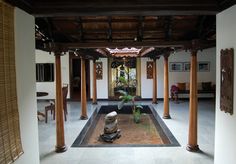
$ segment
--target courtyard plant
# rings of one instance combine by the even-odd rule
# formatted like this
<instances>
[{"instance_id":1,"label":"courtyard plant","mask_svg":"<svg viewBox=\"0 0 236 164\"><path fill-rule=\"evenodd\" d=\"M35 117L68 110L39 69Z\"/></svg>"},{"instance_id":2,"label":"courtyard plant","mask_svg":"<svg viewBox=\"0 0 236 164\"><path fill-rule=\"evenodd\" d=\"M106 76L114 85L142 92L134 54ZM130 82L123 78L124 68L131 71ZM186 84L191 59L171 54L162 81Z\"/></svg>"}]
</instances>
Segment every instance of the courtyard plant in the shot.
<instances>
[{"instance_id":1,"label":"courtyard plant","mask_svg":"<svg viewBox=\"0 0 236 164\"><path fill-rule=\"evenodd\" d=\"M119 99L122 100L118 103L118 107L119 111L126 103L131 103L132 112L134 121L135 123L139 123L141 118L141 109L142 109L144 108L140 105L135 103L135 97L137 97L132 95L128 92L130 92L129 87L129 82L125 79L126 78L122 76L120 77L119 78L119 83L122 84L123 87L121 88L129 88L126 90L123 89L116 91L120 93Z\"/></svg>"}]
</instances>

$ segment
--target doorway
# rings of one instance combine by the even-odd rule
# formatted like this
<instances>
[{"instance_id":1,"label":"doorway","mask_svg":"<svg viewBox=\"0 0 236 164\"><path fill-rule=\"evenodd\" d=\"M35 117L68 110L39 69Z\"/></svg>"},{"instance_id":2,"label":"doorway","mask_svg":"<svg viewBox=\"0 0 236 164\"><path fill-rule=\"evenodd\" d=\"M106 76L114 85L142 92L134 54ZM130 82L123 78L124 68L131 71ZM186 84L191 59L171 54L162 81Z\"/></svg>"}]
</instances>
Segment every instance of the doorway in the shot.
<instances>
[{"instance_id":1,"label":"doorway","mask_svg":"<svg viewBox=\"0 0 236 164\"><path fill-rule=\"evenodd\" d=\"M119 99L120 95L118 91L120 90L124 90L128 92L129 94L134 95L139 97L140 95L140 76L140 59L134 58L109 58L109 99L111 100L115 100ZM122 86L121 82L120 84L119 82L121 77L127 81L127 86Z\"/></svg>"},{"instance_id":2,"label":"doorway","mask_svg":"<svg viewBox=\"0 0 236 164\"><path fill-rule=\"evenodd\" d=\"M81 101L81 60L79 56L75 56L74 54L70 54L70 92L71 100ZM88 59L87 58L85 62L86 78L86 91L87 99L91 98L90 97L90 68L89 63L90 63Z\"/></svg>"}]
</instances>

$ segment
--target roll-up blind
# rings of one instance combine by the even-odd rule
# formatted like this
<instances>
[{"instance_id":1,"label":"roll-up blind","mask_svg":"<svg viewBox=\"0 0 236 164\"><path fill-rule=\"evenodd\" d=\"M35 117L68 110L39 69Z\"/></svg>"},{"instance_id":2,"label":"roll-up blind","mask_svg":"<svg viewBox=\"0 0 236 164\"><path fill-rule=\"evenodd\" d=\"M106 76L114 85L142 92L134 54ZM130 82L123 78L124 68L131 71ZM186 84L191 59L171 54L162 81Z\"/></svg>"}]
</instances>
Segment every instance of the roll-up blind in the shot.
<instances>
[{"instance_id":1,"label":"roll-up blind","mask_svg":"<svg viewBox=\"0 0 236 164\"><path fill-rule=\"evenodd\" d=\"M0 1L0 164L7 164L12 163L23 153L20 136L19 117L17 101L16 84L15 58L14 39L14 8L6 3Z\"/></svg>"}]
</instances>

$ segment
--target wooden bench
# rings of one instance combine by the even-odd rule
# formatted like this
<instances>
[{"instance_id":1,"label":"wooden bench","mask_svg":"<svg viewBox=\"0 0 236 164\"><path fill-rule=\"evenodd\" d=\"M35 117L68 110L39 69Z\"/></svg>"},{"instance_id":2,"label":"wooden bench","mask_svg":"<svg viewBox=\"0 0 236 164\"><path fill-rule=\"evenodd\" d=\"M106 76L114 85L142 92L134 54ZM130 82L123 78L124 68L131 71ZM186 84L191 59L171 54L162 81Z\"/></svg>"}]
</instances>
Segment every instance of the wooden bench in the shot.
<instances>
[{"instance_id":1,"label":"wooden bench","mask_svg":"<svg viewBox=\"0 0 236 164\"><path fill-rule=\"evenodd\" d=\"M188 90L180 90L176 93L174 94L170 94L172 95L171 98L171 99L175 101L175 103L179 103L179 95L182 94L188 94L191 92ZM198 90L198 94L212 94L214 98L215 96L215 90Z\"/></svg>"},{"instance_id":2,"label":"wooden bench","mask_svg":"<svg viewBox=\"0 0 236 164\"><path fill-rule=\"evenodd\" d=\"M188 90L182 90L178 89L173 91L171 88L171 100L173 100L177 103L179 103L179 95L182 94L188 94L191 92ZM198 94L212 94L214 99L215 95L215 85L211 85L213 86L209 89L202 90L198 90Z\"/></svg>"}]
</instances>

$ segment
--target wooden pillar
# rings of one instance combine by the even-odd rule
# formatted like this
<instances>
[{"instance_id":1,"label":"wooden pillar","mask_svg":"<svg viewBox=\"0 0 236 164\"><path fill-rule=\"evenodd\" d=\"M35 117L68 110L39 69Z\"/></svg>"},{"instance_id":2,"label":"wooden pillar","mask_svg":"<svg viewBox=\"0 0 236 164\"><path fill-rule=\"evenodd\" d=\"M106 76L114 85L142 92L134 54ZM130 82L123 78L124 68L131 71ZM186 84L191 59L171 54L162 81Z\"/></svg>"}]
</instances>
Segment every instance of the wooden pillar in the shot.
<instances>
[{"instance_id":1,"label":"wooden pillar","mask_svg":"<svg viewBox=\"0 0 236 164\"><path fill-rule=\"evenodd\" d=\"M164 57L164 109L163 118L165 119L169 119L171 118L169 112L169 85L168 70L168 60L169 54L165 54Z\"/></svg>"},{"instance_id":2,"label":"wooden pillar","mask_svg":"<svg viewBox=\"0 0 236 164\"><path fill-rule=\"evenodd\" d=\"M198 100L197 95L197 50L192 50L191 59L190 78L190 93L189 112L189 131L188 140L188 144L186 149L189 151L198 151L199 149L197 142L197 104Z\"/></svg>"},{"instance_id":3,"label":"wooden pillar","mask_svg":"<svg viewBox=\"0 0 236 164\"><path fill-rule=\"evenodd\" d=\"M66 144L65 146L64 129L64 120L63 113L64 115L63 106L62 88L61 75L61 54L55 54L56 66L56 102L55 106L56 118L56 142L55 151L58 152L65 152L67 149Z\"/></svg>"},{"instance_id":4,"label":"wooden pillar","mask_svg":"<svg viewBox=\"0 0 236 164\"><path fill-rule=\"evenodd\" d=\"M81 115L80 119L84 120L88 118L87 115L87 102L86 87L86 75L85 60L82 56L81 59Z\"/></svg>"},{"instance_id":5,"label":"wooden pillar","mask_svg":"<svg viewBox=\"0 0 236 164\"><path fill-rule=\"evenodd\" d=\"M96 75L96 61L94 58L93 63L93 101L92 102L93 104L97 104L97 87L96 78L97 80Z\"/></svg>"},{"instance_id":6,"label":"wooden pillar","mask_svg":"<svg viewBox=\"0 0 236 164\"><path fill-rule=\"evenodd\" d=\"M156 58L153 58L153 97L152 102L153 104L157 104L157 82L156 67Z\"/></svg>"}]
</instances>

